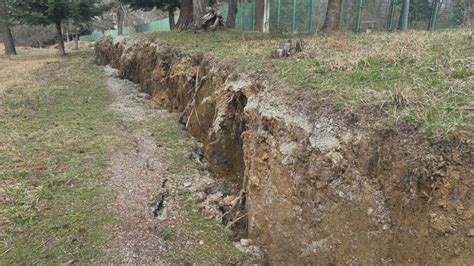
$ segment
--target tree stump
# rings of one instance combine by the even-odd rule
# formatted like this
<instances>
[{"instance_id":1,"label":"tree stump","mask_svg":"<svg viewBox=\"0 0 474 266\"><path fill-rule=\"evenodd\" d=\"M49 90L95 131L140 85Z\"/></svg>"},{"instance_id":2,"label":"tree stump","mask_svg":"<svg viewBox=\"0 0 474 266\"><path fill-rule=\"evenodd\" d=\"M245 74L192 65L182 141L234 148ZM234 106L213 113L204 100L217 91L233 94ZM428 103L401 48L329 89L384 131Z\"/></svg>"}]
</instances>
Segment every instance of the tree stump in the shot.
<instances>
[{"instance_id":1,"label":"tree stump","mask_svg":"<svg viewBox=\"0 0 474 266\"><path fill-rule=\"evenodd\" d=\"M278 48L273 50L271 53L271 57L274 58L279 58L288 57L292 55L303 51L304 47L304 41L303 39L297 40L291 40L291 39L286 41L280 42Z\"/></svg>"}]
</instances>

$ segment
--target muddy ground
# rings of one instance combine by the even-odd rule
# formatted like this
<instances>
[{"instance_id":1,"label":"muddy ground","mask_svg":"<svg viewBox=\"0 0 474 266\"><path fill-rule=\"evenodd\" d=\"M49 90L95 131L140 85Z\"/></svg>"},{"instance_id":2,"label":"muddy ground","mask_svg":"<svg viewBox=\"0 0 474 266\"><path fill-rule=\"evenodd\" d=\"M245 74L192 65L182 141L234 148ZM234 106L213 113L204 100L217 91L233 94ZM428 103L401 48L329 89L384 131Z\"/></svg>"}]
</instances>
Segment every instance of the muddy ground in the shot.
<instances>
[{"instance_id":1,"label":"muddy ground","mask_svg":"<svg viewBox=\"0 0 474 266\"><path fill-rule=\"evenodd\" d=\"M340 110L293 95L281 95L267 80L244 73L240 73L203 54L194 54L138 37L129 37L114 40L105 38L96 45L96 63L109 64L118 69L118 75L141 85L143 90L161 107L180 114L180 121L191 134L202 143L202 157L213 176L225 183L225 198L231 197L230 204L221 203L222 222L233 231L232 239L250 238L264 250L270 264L403 264L474 263L473 182L473 158L464 142L433 142L418 132L417 128L406 123L395 128L385 125L381 117L366 110Z\"/></svg>"}]
</instances>

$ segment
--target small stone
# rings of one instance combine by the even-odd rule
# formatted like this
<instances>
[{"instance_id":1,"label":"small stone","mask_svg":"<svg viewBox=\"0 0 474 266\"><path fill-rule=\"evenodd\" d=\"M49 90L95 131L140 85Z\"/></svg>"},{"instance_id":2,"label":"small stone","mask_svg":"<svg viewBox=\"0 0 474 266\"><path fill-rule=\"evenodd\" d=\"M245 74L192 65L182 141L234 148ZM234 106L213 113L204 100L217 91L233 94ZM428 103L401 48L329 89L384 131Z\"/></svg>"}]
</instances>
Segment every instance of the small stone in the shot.
<instances>
[{"instance_id":1,"label":"small stone","mask_svg":"<svg viewBox=\"0 0 474 266\"><path fill-rule=\"evenodd\" d=\"M474 228L471 229L470 228L467 235L470 237L474 237Z\"/></svg>"},{"instance_id":2,"label":"small stone","mask_svg":"<svg viewBox=\"0 0 474 266\"><path fill-rule=\"evenodd\" d=\"M390 227L386 224L384 225L383 225L382 229L384 230L388 230L389 228Z\"/></svg>"},{"instance_id":3,"label":"small stone","mask_svg":"<svg viewBox=\"0 0 474 266\"><path fill-rule=\"evenodd\" d=\"M193 195L193 199L194 203L200 203L204 201L205 201L205 200L207 196L204 192L198 192Z\"/></svg>"},{"instance_id":4,"label":"small stone","mask_svg":"<svg viewBox=\"0 0 474 266\"><path fill-rule=\"evenodd\" d=\"M367 213L369 216L372 214L374 210L372 208L368 208Z\"/></svg>"},{"instance_id":5,"label":"small stone","mask_svg":"<svg viewBox=\"0 0 474 266\"><path fill-rule=\"evenodd\" d=\"M317 181L316 184L316 188L319 189L323 188L327 186L327 182L321 181Z\"/></svg>"},{"instance_id":6,"label":"small stone","mask_svg":"<svg viewBox=\"0 0 474 266\"><path fill-rule=\"evenodd\" d=\"M432 212L434 213L430 213L430 217L433 218L435 218L437 216L436 213Z\"/></svg>"},{"instance_id":7,"label":"small stone","mask_svg":"<svg viewBox=\"0 0 474 266\"><path fill-rule=\"evenodd\" d=\"M191 187L192 183L193 182L187 182L183 183L183 185L186 189L187 188Z\"/></svg>"},{"instance_id":8,"label":"small stone","mask_svg":"<svg viewBox=\"0 0 474 266\"><path fill-rule=\"evenodd\" d=\"M242 246L249 246L251 244L251 240L249 239L241 239L240 242Z\"/></svg>"},{"instance_id":9,"label":"small stone","mask_svg":"<svg viewBox=\"0 0 474 266\"><path fill-rule=\"evenodd\" d=\"M200 245L203 245L205 243L203 242L205 241L201 240L199 242Z\"/></svg>"}]
</instances>

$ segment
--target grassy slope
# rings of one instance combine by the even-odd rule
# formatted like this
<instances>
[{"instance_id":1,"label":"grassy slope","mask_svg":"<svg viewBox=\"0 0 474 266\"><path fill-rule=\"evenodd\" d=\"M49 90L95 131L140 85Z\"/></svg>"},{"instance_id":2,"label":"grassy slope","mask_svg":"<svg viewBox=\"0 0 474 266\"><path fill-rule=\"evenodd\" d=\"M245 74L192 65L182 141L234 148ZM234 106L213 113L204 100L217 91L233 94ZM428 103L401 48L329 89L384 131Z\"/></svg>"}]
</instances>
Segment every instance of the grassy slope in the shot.
<instances>
[{"instance_id":1,"label":"grassy slope","mask_svg":"<svg viewBox=\"0 0 474 266\"><path fill-rule=\"evenodd\" d=\"M110 134L114 126L114 119L107 110L109 100L101 71L91 63L91 52L74 53L60 61L52 50L20 50L21 55L15 58L0 57L0 72L17 73L1 81L6 93L0 95L0 180L1 184L0 193L1 230L0 265L31 263L54 264L74 259L86 262L91 260L99 253L101 244L106 240L103 230L104 223L108 221L108 216L103 214L104 205L108 199L103 196L104 189L100 186L104 176L105 158L114 137ZM15 72L18 67L21 71Z\"/></svg>"},{"instance_id":2,"label":"grassy slope","mask_svg":"<svg viewBox=\"0 0 474 266\"><path fill-rule=\"evenodd\" d=\"M274 80L286 82L288 88L280 88L284 91L301 90L311 93L315 99L332 102L336 107L353 106L366 106L370 108L384 111L395 120L405 119L421 125L433 136L446 136L454 132L462 134L471 131L474 126L472 114L474 95L474 69L472 65L474 61L474 43L471 31L437 32L376 33L367 35L342 34L333 36L298 35L306 41L305 53L286 59L269 59L270 51L275 48L280 40L294 36L273 37L269 34L232 31L195 34L186 32L174 33L149 33L148 36L157 37L163 41L193 51L201 51L209 53L234 64L241 69L263 70L270 74Z\"/></svg>"}]
</instances>

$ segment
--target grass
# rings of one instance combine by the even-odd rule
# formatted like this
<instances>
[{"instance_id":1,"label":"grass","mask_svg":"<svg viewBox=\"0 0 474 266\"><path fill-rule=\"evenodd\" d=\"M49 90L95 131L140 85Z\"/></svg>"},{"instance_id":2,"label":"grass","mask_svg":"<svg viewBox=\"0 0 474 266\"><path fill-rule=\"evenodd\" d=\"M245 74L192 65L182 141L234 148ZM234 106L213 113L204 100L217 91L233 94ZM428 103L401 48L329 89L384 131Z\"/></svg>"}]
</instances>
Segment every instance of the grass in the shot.
<instances>
[{"instance_id":1,"label":"grass","mask_svg":"<svg viewBox=\"0 0 474 266\"><path fill-rule=\"evenodd\" d=\"M108 251L109 242L114 240L107 232L106 225L115 222L106 210L106 204L114 199L112 194L104 186L107 176L105 172L107 159L113 151L113 146L119 146L120 137L115 116L109 110L110 99L105 84L105 78L99 67L92 64L92 51L76 51L64 58L58 58L55 50L19 48L19 56L11 57L0 56L0 89L0 195L0 265L37 264L53 265L71 262L85 264L96 263L115 255ZM168 243L180 241L196 243L192 246L172 248L169 255L178 262L190 261L202 264L223 264L239 261L242 256L228 239L226 229L212 220L205 219L201 214L195 212L196 207L189 199L189 195L180 195L179 223L173 223L160 233L160 237ZM200 174L198 167L189 157L194 144L191 139L177 122L175 114L162 113L156 120L133 124L137 127L145 127L154 133L158 145L166 151L167 174L171 176L196 176ZM204 241L203 245L198 244L200 240Z\"/></svg>"},{"instance_id":2,"label":"grass","mask_svg":"<svg viewBox=\"0 0 474 266\"><path fill-rule=\"evenodd\" d=\"M402 33L377 33L356 35L347 33L328 36L310 35L291 35L275 37L270 34L234 31L214 32L197 34L186 32L175 32L169 33L157 32L145 34L161 41L193 51L201 51L215 56L234 65L241 70L256 70L264 73L277 84L286 84L275 89L285 92L297 92L302 91L313 96L316 100L333 104L336 108L359 107L385 112L390 119L396 120L403 119L421 126L432 137L445 137L455 134L468 135L474 127L473 117L474 87L474 44L472 32L467 30L440 32L410 31ZM277 47L279 41L289 38L302 38L306 41L305 52L286 59L273 59L269 57L271 50Z\"/></svg>"},{"instance_id":3,"label":"grass","mask_svg":"<svg viewBox=\"0 0 474 266\"><path fill-rule=\"evenodd\" d=\"M111 218L104 212L105 204L109 199L101 183L104 177L105 160L114 140L112 133L116 122L107 109L109 101L104 78L99 68L91 63L92 53L83 51L73 53L64 58L58 59L54 50L19 49L19 57L0 57L0 75L8 75L7 79L1 79L0 86L5 89L0 92L0 230L0 265L25 264L56 264L72 261L83 263L90 263L100 254L102 247L107 240L103 227Z\"/></svg>"},{"instance_id":4,"label":"grass","mask_svg":"<svg viewBox=\"0 0 474 266\"><path fill-rule=\"evenodd\" d=\"M197 211L197 205L190 199L191 195L182 192L178 197L179 207L176 222L172 228L168 228L159 235L165 240L170 241L184 241L194 243L193 245L179 245L179 248L172 249L167 255L177 261L186 261L196 263L200 265L211 265L234 264L242 260L245 255L239 252L228 238L228 232L226 228L212 219L206 219L201 213ZM183 128L182 124L177 123L177 115L170 113L163 113L157 118L145 123L140 123L135 126L142 126L154 134L157 143L163 151L165 161L167 166L167 173L171 176L168 178L180 180L177 176L191 177L192 176L196 177L201 174L199 167L189 156L195 144ZM204 244L198 244L202 240Z\"/></svg>"}]
</instances>

